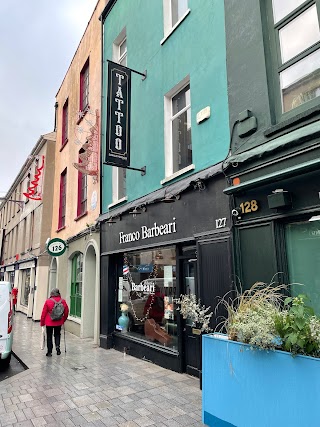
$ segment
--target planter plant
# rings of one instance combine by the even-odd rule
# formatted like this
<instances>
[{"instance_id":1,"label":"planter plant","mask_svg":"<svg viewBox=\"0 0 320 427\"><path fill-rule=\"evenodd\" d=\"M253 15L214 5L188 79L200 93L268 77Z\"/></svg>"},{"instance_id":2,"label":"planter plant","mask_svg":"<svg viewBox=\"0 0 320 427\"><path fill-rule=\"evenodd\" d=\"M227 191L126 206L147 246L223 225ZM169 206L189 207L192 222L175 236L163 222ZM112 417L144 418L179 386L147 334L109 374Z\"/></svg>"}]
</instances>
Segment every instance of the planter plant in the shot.
<instances>
[{"instance_id":1,"label":"planter plant","mask_svg":"<svg viewBox=\"0 0 320 427\"><path fill-rule=\"evenodd\" d=\"M252 288L231 298L227 295L219 302L225 306L228 316L219 326L225 333L210 334L203 337L203 420L206 425L220 427L274 427L287 425L291 427L312 426L317 418L317 409L320 399L320 320L309 305L307 297L303 294L293 297L285 297L286 286L278 286L256 283Z\"/></svg>"},{"instance_id":2,"label":"planter plant","mask_svg":"<svg viewBox=\"0 0 320 427\"><path fill-rule=\"evenodd\" d=\"M177 301L178 309L184 319L189 321L192 327L196 328L202 332L206 332L207 333L212 331L209 325L213 313L210 306L206 307L201 304L201 300L197 299L196 295L192 294L182 294Z\"/></svg>"}]
</instances>

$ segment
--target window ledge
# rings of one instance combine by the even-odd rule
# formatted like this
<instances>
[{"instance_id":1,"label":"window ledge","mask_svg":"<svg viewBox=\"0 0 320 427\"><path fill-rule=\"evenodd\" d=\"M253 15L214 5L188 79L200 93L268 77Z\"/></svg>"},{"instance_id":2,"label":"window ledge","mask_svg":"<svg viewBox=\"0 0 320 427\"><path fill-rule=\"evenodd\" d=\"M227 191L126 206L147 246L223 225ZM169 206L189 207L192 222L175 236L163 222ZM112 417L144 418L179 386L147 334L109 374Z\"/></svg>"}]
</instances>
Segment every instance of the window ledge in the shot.
<instances>
[{"instance_id":1,"label":"window ledge","mask_svg":"<svg viewBox=\"0 0 320 427\"><path fill-rule=\"evenodd\" d=\"M320 111L320 105L317 106L312 108L304 111L299 114L296 115L291 118L289 118L265 130L264 133L265 136L268 137L278 132L280 132L288 128L301 123L302 122L315 116L314 120L318 120L318 115Z\"/></svg>"},{"instance_id":2,"label":"window ledge","mask_svg":"<svg viewBox=\"0 0 320 427\"><path fill-rule=\"evenodd\" d=\"M122 203L127 201L129 199L126 197L124 197L108 205L108 207L109 209L114 207Z\"/></svg>"},{"instance_id":3,"label":"window ledge","mask_svg":"<svg viewBox=\"0 0 320 427\"><path fill-rule=\"evenodd\" d=\"M68 138L63 145L61 147L59 151L61 152L67 144L68 142Z\"/></svg>"},{"instance_id":4,"label":"window ledge","mask_svg":"<svg viewBox=\"0 0 320 427\"><path fill-rule=\"evenodd\" d=\"M72 316L69 315L67 319L69 321L71 321L78 324L81 324L81 318L76 317Z\"/></svg>"},{"instance_id":5,"label":"window ledge","mask_svg":"<svg viewBox=\"0 0 320 427\"><path fill-rule=\"evenodd\" d=\"M62 230L66 228L65 224L64 226L61 227L56 230L56 232L60 232Z\"/></svg>"},{"instance_id":6,"label":"window ledge","mask_svg":"<svg viewBox=\"0 0 320 427\"><path fill-rule=\"evenodd\" d=\"M195 165L193 164L192 164L188 166L187 167L176 172L170 176L167 177L160 181L160 185L161 183L162 185L168 182L173 180L178 177L186 173L195 169Z\"/></svg>"},{"instance_id":7,"label":"window ledge","mask_svg":"<svg viewBox=\"0 0 320 427\"><path fill-rule=\"evenodd\" d=\"M75 221L77 221L88 214L88 211L85 211L85 212L77 216L74 220Z\"/></svg>"},{"instance_id":8,"label":"window ledge","mask_svg":"<svg viewBox=\"0 0 320 427\"><path fill-rule=\"evenodd\" d=\"M166 35L160 42L160 45L163 45L165 42L171 35L176 29L185 19L189 14L191 11L191 9L187 9L187 10L183 16L180 19L170 30Z\"/></svg>"}]
</instances>

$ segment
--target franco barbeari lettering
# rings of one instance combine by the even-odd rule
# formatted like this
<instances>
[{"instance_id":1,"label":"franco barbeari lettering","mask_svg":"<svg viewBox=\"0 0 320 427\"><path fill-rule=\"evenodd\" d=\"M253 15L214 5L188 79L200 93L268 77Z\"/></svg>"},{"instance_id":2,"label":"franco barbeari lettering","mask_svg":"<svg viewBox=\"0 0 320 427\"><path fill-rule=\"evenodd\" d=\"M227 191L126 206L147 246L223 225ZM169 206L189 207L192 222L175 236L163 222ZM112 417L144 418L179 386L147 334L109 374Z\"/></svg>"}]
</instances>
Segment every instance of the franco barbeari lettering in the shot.
<instances>
[{"instance_id":1,"label":"franco barbeari lettering","mask_svg":"<svg viewBox=\"0 0 320 427\"><path fill-rule=\"evenodd\" d=\"M137 231L126 234L122 232L119 233L119 242L120 244L133 242L136 241L160 236L175 233L177 232L175 218L173 218L173 222L167 223L168 224L159 225L155 222L153 226L149 228L146 226L141 226L141 231Z\"/></svg>"}]
</instances>

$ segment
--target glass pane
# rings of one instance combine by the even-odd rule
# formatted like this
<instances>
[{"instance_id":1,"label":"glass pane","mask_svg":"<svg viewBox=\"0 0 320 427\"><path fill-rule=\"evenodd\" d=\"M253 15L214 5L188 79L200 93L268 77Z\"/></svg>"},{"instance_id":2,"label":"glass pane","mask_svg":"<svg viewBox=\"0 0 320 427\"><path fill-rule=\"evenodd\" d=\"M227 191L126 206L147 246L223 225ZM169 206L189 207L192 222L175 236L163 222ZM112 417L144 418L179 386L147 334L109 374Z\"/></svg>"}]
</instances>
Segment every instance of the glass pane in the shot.
<instances>
[{"instance_id":1,"label":"glass pane","mask_svg":"<svg viewBox=\"0 0 320 427\"><path fill-rule=\"evenodd\" d=\"M173 26L177 23L187 10L188 8L188 0L171 0L171 10L172 22L172 26Z\"/></svg>"},{"instance_id":2,"label":"glass pane","mask_svg":"<svg viewBox=\"0 0 320 427\"><path fill-rule=\"evenodd\" d=\"M118 168L118 199L125 197L126 193L126 169L124 168Z\"/></svg>"},{"instance_id":3,"label":"glass pane","mask_svg":"<svg viewBox=\"0 0 320 427\"><path fill-rule=\"evenodd\" d=\"M274 21L275 23L279 21L285 17L287 15L294 10L306 0L273 0L272 3L273 3L273 7Z\"/></svg>"},{"instance_id":4,"label":"glass pane","mask_svg":"<svg viewBox=\"0 0 320 427\"><path fill-rule=\"evenodd\" d=\"M129 265L129 274L124 276L119 282L118 300L120 309L120 303L126 303L128 307L127 314L129 318L128 334L174 349L178 349L177 324L177 315L176 306L174 301L178 297L176 287L176 261L175 248L160 248L155 250L136 252L125 255L125 265ZM118 317L122 314L118 309Z\"/></svg>"},{"instance_id":5,"label":"glass pane","mask_svg":"<svg viewBox=\"0 0 320 427\"><path fill-rule=\"evenodd\" d=\"M176 95L172 98L172 113L173 117L176 114L188 105L190 104L190 85L188 85L183 89Z\"/></svg>"},{"instance_id":6,"label":"glass pane","mask_svg":"<svg viewBox=\"0 0 320 427\"><path fill-rule=\"evenodd\" d=\"M175 119L172 122L172 142L173 164L173 173L178 171L192 164L192 153L191 130L191 114L190 108L185 111Z\"/></svg>"},{"instance_id":7,"label":"glass pane","mask_svg":"<svg viewBox=\"0 0 320 427\"><path fill-rule=\"evenodd\" d=\"M123 66L127 66L127 56L125 55L119 62L119 64Z\"/></svg>"},{"instance_id":8,"label":"glass pane","mask_svg":"<svg viewBox=\"0 0 320 427\"><path fill-rule=\"evenodd\" d=\"M297 224L290 224L286 226L286 239L289 275L290 283L300 283L292 286L292 295L305 294L311 299L311 305L314 309L317 315L320 315L320 221L315 221Z\"/></svg>"},{"instance_id":9,"label":"glass pane","mask_svg":"<svg viewBox=\"0 0 320 427\"><path fill-rule=\"evenodd\" d=\"M284 113L303 104L319 96L320 94L320 49L280 73L280 82L282 98L282 107Z\"/></svg>"},{"instance_id":10,"label":"glass pane","mask_svg":"<svg viewBox=\"0 0 320 427\"><path fill-rule=\"evenodd\" d=\"M320 40L319 24L318 21L316 6L314 5L281 29L279 31L280 46L281 52L282 63L286 62Z\"/></svg>"},{"instance_id":11,"label":"glass pane","mask_svg":"<svg viewBox=\"0 0 320 427\"><path fill-rule=\"evenodd\" d=\"M121 57L126 53L127 49L127 44L126 39L120 44L119 48L120 56Z\"/></svg>"}]
</instances>

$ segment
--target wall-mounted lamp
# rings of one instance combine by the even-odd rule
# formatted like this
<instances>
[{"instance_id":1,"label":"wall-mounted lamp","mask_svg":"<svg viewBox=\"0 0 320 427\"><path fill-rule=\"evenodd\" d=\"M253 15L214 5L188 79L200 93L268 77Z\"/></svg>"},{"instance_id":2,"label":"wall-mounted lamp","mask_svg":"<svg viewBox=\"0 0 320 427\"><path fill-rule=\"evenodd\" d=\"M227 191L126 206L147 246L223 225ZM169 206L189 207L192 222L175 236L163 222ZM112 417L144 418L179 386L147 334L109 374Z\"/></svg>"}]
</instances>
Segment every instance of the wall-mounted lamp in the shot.
<instances>
[{"instance_id":1,"label":"wall-mounted lamp","mask_svg":"<svg viewBox=\"0 0 320 427\"><path fill-rule=\"evenodd\" d=\"M133 211L130 211L129 214L130 214L135 218L143 212L146 212L147 210L147 209L145 205L142 206L134 207Z\"/></svg>"},{"instance_id":2,"label":"wall-mounted lamp","mask_svg":"<svg viewBox=\"0 0 320 427\"><path fill-rule=\"evenodd\" d=\"M314 215L316 216L312 216L309 220L309 222L318 221L320 221L320 215Z\"/></svg>"},{"instance_id":3,"label":"wall-mounted lamp","mask_svg":"<svg viewBox=\"0 0 320 427\"><path fill-rule=\"evenodd\" d=\"M270 209L272 209L283 208L292 206L292 204L291 193L285 190L281 189L277 189L273 191L272 190L272 194L267 196L268 200L268 205Z\"/></svg>"},{"instance_id":4,"label":"wall-mounted lamp","mask_svg":"<svg viewBox=\"0 0 320 427\"><path fill-rule=\"evenodd\" d=\"M203 180L199 178L200 179L194 180L196 181L191 181L191 183L189 184L193 185L194 190L203 191L204 191L206 187L204 182Z\"/></svg>"},{"instance_id":5,"label":"wall-mounted lamp","mask_svg":"<svg viewBox=\"0 0 320 427\"><path fill-rule=\"evenodd\" d=\"M161 199L161 202L168 203L173 203L177 200L179 200L181 196L179 194L175 195L174 195L170 193L168 195L167 193L163 199Z\"/></svg>"}]
</instances>

